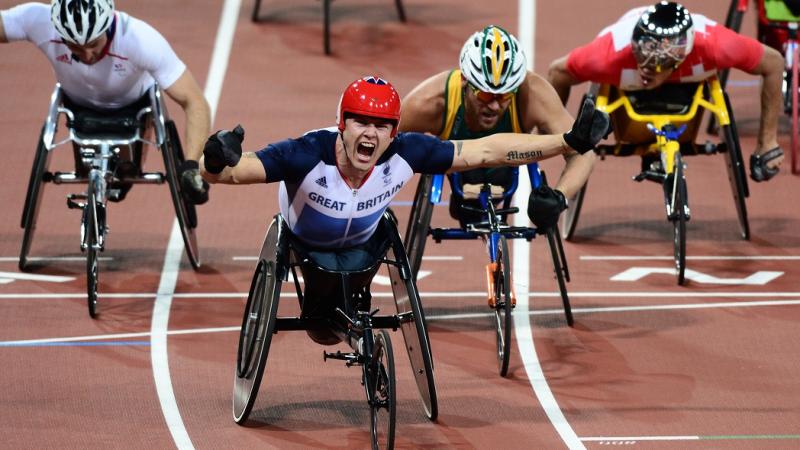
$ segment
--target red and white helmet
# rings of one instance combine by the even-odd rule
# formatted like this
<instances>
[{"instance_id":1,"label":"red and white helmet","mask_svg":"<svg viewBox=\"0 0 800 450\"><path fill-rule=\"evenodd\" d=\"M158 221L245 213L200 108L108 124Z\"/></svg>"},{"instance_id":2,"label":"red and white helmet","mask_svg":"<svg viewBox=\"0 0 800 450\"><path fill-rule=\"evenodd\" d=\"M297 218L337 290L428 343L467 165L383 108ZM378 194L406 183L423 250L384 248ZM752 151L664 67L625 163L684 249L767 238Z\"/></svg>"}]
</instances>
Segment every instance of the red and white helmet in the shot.
<instances>
[{"instance_id":1,"label":"red and white helmet","mask_svg":"<svg viewBox=\"0 0 800 450\"><path fill-rule=\"evenodd\" d=\"M398 130L401 106L400 96L390 83L378 77L364 77L349 84L341 96L337 113L338 130L343 131L345 127L345 117L347 113L393 120L394 124L391 136L395 136Z\"/></svg>"},{"instance_id":2,"label":"red and white helmet","mask_svg":"<svg viewBox=\"0 0 800 450\"><path fill-rule=\"evenodd\" d=\"M83 46L95 40L107 31L114 19L114 0L52 0L51 7L51 20L58 34L68 42Z\"/></svg>"}]
</instances>

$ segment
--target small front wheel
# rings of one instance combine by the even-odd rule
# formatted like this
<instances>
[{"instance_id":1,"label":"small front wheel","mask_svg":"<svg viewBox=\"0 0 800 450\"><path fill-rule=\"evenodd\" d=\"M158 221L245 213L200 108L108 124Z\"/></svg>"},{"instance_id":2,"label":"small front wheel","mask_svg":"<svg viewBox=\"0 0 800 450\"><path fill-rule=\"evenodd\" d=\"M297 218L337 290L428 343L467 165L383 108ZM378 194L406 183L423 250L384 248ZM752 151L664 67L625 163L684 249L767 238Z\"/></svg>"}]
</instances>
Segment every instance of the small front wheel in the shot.
<instances>
[{"instance_id":1,"label":"small front wheel","mask_svg":"<svg viewBox=\"0 0 800 450\"><path fill-rule=\"evenodd\" d=\"M687 217L685 208L687 197L686 183L684 178L682 161L680 153L676 153L673 185L671 187L671 213L670 220L673 225L673 252L678 286L684 284L685 279L686 259L686 223Z\"/></svg>"},{"instance_id":2,"label":"small front wheel","mask_svg":"<svg viewBox=\"0 0 800 450\"><path fill-rule=\"evenodd\" d=\"M89 315L93 318L97 318L98 296L97 290L99 273L97 255L98 245L104 224L104 215L98 214L98 210L103 207L97 203L96 189L94 184L91 180L88 184L86 205L84 207L84 221L83 225L84 241L86 247L87 269L87 299Z\"/></svg>"},{"instance_id":3,"label":"small front wheel","mask_svg":"<svg viewBox=\"0 0 800 450\"><path fill-rule=\"evenodd\" d=\"M386 330L381 330L375 337L375 343L371 360L366 365L364 370L367 374L365 380L369 387L368 393L370 408L372 446L373 450L386 449L394 449L394 444L396 417L396 383L393 351L389 335Z\"/></svg>"},{"instance_id":4,"label":"small front wheel","mask_svg":"<svg viewBox=\"0 0 800 450\"><path fill-rule=\"evenodd\" d=\"M512 315L514 303L511 293L510 261L506 237L501 235L499 241L498 256L492 276L494 289L494 307L496 331L497 358L500 375L506 377L508 370L510 358L513 319Z\"/></svg>"}]
</instances>

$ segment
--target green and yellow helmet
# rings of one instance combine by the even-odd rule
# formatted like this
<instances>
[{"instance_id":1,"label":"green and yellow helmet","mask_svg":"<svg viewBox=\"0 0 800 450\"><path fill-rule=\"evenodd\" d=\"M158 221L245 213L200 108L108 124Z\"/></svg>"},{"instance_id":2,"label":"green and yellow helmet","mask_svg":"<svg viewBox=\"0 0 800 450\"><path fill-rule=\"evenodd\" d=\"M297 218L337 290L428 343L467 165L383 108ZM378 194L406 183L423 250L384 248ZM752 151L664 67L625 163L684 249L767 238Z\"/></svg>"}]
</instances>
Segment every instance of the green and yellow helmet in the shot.
<instances>
[{"instance_id":1,"label":"green and yellow helmet","mask_svg":"<svg viewBox=\"0 0 800 450\"><path fill-rule=\"evenodd\" d=\"M460 69L464 77L474 86L482 91L499 94L515 91L523 81L526 74L526 59L517 39L501 27L491 25L475 33L465 42L460 55Z\"/></svg>"}]
</instances>

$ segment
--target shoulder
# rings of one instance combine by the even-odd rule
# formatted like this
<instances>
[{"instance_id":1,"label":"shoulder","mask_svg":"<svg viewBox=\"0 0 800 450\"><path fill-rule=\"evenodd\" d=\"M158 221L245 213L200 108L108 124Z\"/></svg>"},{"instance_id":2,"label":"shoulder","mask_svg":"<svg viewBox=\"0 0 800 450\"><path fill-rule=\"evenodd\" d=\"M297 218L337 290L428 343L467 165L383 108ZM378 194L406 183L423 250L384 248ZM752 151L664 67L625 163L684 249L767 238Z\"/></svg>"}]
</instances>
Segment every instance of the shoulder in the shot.
<instances>
[{"instance_id":1,"label":"shoulder","mask_svg":"<svg viewBox=\"0 0 800 450\"><path fill-rule=\"evenodd\" d=\"M1 16L7 39L11 41L26 39L31 41L37 44L42 41L46 41L55 37L55 29L52 24L49 6L41 3L26 3L1 11Z\"/></svg>"},{"instance_id":2,"label":"shoulder","mask_svg":"<svg viewBox=\"0 0 800 450\"><path fill-rule=\"evenodd\" d=\"M438 133L441 125L441 118L444 113L446 104L445 93L445 87L450 72L446 71L437 74L423 81L418 85L403 99L402 104L400 129L404 131L413 131Z\"/></svg>"},{"instance_id":3,"label":"shoulder","mask_svg":"<svg viewBox=\"0 0 800 450\"><path fill-rule=\"evenodd\" d=\"M567 128L572 125L572 118L562 104L554 88L545 78L529 70L517 94L517 107L523 132L530 132L538 126L540 132L551 132L559 130L566 124Z\"/></svg>"}]
</instances>

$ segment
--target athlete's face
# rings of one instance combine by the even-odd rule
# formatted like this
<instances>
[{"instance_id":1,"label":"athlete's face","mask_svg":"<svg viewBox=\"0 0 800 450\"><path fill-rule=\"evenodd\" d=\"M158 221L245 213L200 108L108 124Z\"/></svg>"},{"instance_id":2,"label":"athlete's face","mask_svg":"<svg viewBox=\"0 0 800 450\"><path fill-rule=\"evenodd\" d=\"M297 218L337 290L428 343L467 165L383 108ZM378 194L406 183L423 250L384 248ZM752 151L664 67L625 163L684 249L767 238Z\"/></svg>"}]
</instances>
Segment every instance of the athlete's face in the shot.
<instances>
[{"instance_id":1,"label":"athlete's face","mask_svg":"<svg viewBox=\"0 0 800 450\"><path fill-rule=\"evenodd\" d=\"M369 170L374 166L393 140L392 133L394 122L390 120L358 115L351 115L346 118L343 136L347 157L353 167L361 171Z\"/></svg>"},{"instance_id":2,"label":"athlete's face","mask_svg":"<svg viewBox=\"0 0 800 450\"><path fill-rule=\"evenodd\" d=\"M83 64L91 65L100 60L103 56L103 51L108 39L106 35L102 34L101 36L83 46L72 43L66 40L65 43L74 56Z\"/></svg>"},{"instance_id":3,"label":"athlete's face","mask_svg":"<svg viewBox=\"0 0 800 450\"><path fill-rule=\"evenodd\" d=\"M498 123L510 105L514 93L504 94L493 94L481 91L473 86L466 80L462 78L463 98L467 124L471 131L478 132L487 131L493 129Z\"/></svg>"}]
</instances>

